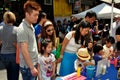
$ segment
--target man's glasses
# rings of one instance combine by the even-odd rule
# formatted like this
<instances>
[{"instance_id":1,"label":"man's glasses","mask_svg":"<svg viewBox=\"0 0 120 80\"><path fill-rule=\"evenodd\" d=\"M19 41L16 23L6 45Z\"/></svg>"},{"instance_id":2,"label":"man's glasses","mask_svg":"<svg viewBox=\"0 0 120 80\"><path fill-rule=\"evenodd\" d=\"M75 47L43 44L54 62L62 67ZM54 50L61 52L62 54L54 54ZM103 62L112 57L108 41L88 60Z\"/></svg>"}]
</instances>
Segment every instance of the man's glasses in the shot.
<instances>
[{"instance_id":1,"label":"man's glasses","mask_svg":"<svg viewBox=\"0 0 120 80\"><path fill-rule=\"evenodd\" d=\"M54 31L54 29L47 29L49 30L45 30L48 32Z\"/></svg>"}]
</instances>

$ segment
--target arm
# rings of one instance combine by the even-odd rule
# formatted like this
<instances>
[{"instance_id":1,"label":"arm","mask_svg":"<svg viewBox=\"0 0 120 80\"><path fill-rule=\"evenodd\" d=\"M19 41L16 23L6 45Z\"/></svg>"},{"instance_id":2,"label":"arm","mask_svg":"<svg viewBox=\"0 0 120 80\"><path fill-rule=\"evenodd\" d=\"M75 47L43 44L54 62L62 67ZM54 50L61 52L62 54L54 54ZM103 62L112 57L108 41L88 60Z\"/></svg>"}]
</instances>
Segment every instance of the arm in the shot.
<instances>
[{"instance_id":1,"label":"arm","mask_svg":"<svg viewBox=\"0 0 120 80\"><path fill-rule=\"evenodd\" d=\"M60 57L56 62L58 63L62 61L60 60L62 60L65 48L69 41L67 38L64 38L62 45Z\"/></svg>"},{"instance_id":2,"label":"arm","mask_svg":"<svg viewBox=\"0 0 120 80\"><path fill-rule=\"evenodd\" d=\"M40 73L41 75L40 70L40 66L39 62L37 67L38 71L38 80L41 80L41 76Z\"/></svg>"},{"instance_id":3,"label":"arm","mask_svg":"<svg viewBox=\"0 0 120 80\"><path fill-rule=\"evenodd\" d=\"M30 57L28 50L28 46L27 42L22 42L21 44L20 42L20 47L22 51L22 54L26 63L30 69L31 70L31 74L34 76L37 76L37 72L38 73L36 68L34 66Z\"/></svg>"},{"instance_id":4,"label":"arm","mask_svg":"<svg viewBox=\"0 0 120 80\"><path fill-rule=\"evenodd\" d=\"M120 35L116 35L116 40L117 42L120 41Z\"/></svg>"},{"instance_id":5,"label":"arm","mask_svg":"<svg viewBox=\"0 0 120 80\"><path fill-rule=\"evenodd\" d=\"M55 73L56 65L55 60L52 64L53 66L53 70L52 77L55 77Z\"/></svg>"},{"instance_id":6,"label":"arm","mask_svg":"<svg viewBox=\"0 0 120 80\"><path fill-rule=\"evenodd\" d=\"M77 58L74 62L74 67L76 72L78 67L77 60Z\"/></svg>"},{"instance_id":7,"label":"arm","mask_svg":"<svg viewBox=\"0 0 120 80\"><path fill-rule=\"evenodd\" d=\"M39 37L37 41L38 47L38 52L42 51L41 50L41 46L40 48L41 44L40 39Z\"/></svg>"},{"instance_id":8,"label":"arm","mask_svg":"<svg viewBox=\"0 0 120 80\"><path fill-rule=\"evenodd\" d=\"M115 35L117 43L119 40L120 42L120 28L119 26L116 30Z\"/></svg>"}]
</instances>

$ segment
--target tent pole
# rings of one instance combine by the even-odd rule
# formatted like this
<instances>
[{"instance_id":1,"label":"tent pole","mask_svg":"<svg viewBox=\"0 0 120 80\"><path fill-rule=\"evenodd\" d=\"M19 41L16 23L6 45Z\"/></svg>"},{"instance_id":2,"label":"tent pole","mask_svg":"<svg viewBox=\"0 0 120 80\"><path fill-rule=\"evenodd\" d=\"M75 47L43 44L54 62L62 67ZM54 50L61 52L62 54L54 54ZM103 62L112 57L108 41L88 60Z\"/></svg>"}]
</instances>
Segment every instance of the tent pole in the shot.
<instances>
[{"instance_id":1,"label":"tent pole","mask_svg":"<svg viewBox=\"0 0 120 80\"><path fill-rule=\"evenodd\" d=\"M112 9L111 9L111 28L113 27L113 7L114 7L114 0L112 0ZM111 30L113 30L111 29Z\"/></svg>"}]
</instances>

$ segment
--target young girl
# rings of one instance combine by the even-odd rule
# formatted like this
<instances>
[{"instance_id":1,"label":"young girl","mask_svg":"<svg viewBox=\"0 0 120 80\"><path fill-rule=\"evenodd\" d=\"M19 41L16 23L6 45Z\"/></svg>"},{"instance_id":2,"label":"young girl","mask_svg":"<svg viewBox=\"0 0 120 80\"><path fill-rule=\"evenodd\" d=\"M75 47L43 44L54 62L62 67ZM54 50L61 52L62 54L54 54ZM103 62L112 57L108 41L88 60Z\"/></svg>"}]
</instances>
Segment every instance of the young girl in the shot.
<instances>
[{"instance_id":1,"label":"young girl","mask_svg":"<svg viewBox=\"0 0 120 80\"><path fill-rule=\"evenodd\" d=\"M39 73L38 80L51 80L52 76L53 78L55 74L55 58L53 54L51 54L52 49L53 45L52 41L49 39L44 39L41 43L41 55L38 56L38 69Z\"/></svg>"}]
</instances>

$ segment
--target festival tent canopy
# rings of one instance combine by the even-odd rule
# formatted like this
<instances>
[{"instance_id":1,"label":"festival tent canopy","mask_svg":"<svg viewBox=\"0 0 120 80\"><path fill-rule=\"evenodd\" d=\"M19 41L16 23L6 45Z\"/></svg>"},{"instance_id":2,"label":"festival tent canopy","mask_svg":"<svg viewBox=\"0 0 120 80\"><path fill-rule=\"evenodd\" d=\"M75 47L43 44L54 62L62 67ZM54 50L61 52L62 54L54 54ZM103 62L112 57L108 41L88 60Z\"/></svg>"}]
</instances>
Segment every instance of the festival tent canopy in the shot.
<instances>
[{"instance_id":1,"label":"festival tent canopy","mask_svg":"<svg viewBox=\"0 0 120 80\"><path fill-rule=\"evenodd\" d=\"M120 0L100 0L108 3L120 3Z\"/></svg>"},{"instance_id":2,"label":"festival tent canopy","mask_svg":"<svg viewBox=\"0 0 120 80\"><path fill-rule=\"evenodd\" d=\"M112 9L111 11L112 7L112 6L109 5L105 3L103 3L97 6L82 12L77 14L74 14L74 17L75 15L78 19L83 18L84 18L87 12L92 10L92 11L96 12L98 19L110 19L111 17L111 13ZM113 7L113 15L114 17L116 14L120 14L120 9Z\"/></svg>"}]
</instances>

